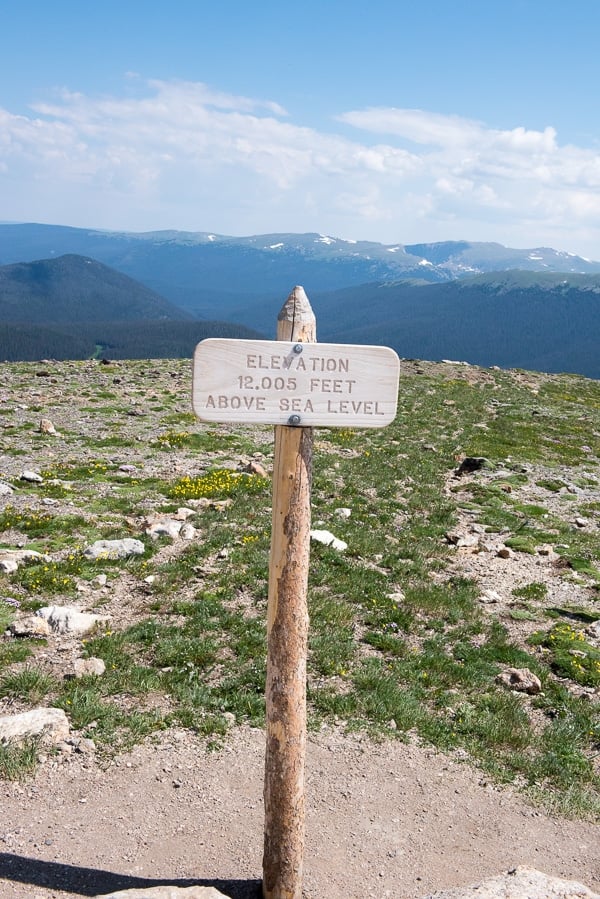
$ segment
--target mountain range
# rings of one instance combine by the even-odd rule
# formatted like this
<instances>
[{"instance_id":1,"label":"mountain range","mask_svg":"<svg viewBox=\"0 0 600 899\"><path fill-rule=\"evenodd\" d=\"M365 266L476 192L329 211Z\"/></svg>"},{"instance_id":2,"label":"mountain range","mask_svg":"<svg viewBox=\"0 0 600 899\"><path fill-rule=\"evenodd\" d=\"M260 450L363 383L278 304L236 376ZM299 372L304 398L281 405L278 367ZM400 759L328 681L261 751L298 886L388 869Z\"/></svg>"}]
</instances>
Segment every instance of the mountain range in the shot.
<instances>
[{"instance_id":1,"label":"mountain range","mask_svg":"<svg viewBox=\"0 0 600 899\"><path fill-rule=\"evenodd\" d=\"M303 284L316 312L320 340L355 343L383 343L393 346L401 356L432 359L453 358L472 362L553 371L567 370L599 378L600 369L600 263L550 248L517 250L490 243L460 241L406 245L344 240L317 234L271 234L237 238L205 232L162 231L139 234L99 231L40 224L0 224L0 358L13 358L2 341L2 330L36 326L71 334L73 342L85 337L85 353L92 344L125 356L134 352L130 342L122 337L124 320L138 321L135 355L191 355L191 341L181 343L180 335L196 336L201 323L215 334L274 336L277 312L294 284Z\"/></svg>"}]
</instances>

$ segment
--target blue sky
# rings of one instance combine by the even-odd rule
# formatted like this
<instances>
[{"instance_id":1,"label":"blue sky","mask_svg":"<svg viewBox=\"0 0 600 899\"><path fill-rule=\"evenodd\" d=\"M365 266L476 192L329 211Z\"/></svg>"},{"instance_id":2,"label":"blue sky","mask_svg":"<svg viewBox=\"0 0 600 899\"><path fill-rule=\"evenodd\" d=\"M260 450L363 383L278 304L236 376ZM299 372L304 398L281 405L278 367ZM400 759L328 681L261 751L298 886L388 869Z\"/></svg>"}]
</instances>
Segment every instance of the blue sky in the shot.
<instances>
[{"instance_id":1,"label":"blue sky","mask_svg":"<svg viewBox=\"0 0 600 899\"><path fill-rule=\"evenodd\" d=\"M515 247L551 246L600 260L600 117L598 113L600 3L595 0L436 0L422 3L387 2L302 3L175 0L169 2L62 0L19 0L0 8L0 220L45 222L120 230L179 229L233 234L315 231L345 238L404 243L452 239L493 240Z\"/></svg>"}]
</instances>

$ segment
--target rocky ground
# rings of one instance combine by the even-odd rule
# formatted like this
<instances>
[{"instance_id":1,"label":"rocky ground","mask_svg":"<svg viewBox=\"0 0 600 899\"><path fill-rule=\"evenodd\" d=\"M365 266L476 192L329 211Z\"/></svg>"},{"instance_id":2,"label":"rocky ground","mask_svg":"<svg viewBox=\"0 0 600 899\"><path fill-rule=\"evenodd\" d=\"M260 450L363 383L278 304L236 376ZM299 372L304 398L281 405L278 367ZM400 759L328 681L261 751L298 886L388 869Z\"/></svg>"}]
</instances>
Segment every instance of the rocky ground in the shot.
<instances>
[{"instance_id":1,"label":"rocky ground","mask_svg":"<svg viewBox=\"0 0 600 899\"><path fill-rule=\"evenodd\" d=\"M43 899L98 895L122 888L168 882L183 885L202 881L240 899L261 894L263 731L243 726L232 729L221 749L209 749L204 741L185 729L172 729L111 760L97 757L92 747L76 738L43 755L38 771L24 782L6 782L0 786L0 897ZM446 755L413 741L377 743L326 724L310 741L307 762L307 833L305 887L306 897L415 899L441 889L466 884L523 864L600 889L600 832L596 822L557 818L529 803L513 787L499 786L470 766L461 751ZM143 468L145 477L171 477L194 469L193 453L163 454L155 442L164 432L165 408L187 409L189 374L183 363L139 363L132 383L127 362L106 367L91 363L6 367L7 378L0 391L4 413L4 446L11 449L0 456L0 481L13 485L27 469L39 472L76 453L81 463L99 458L98 444L117 433L132 445L104 449L113 465ZM546 585L546 603L594 607L587 581L557 577L557 554L497 553L502 545L481 548L487 537L464 508L455 527L455 569L479 582L482 602L499 611L514 608L513 587L534 582ZM148 601L143 584L124 573L117 584L80 584L79 598L83 606L102 596L102 611L121 627L135 616L136 606ZM79 635L55 635L39 653L42 662L59 677L71 672L82 651ZM514 636L524 640L535 628L535 617L516 616L505 619ZM534 484L548 473L542 464L523 489L522 502L539 503L542 491ZM30 541L18 529L1 534L4 546L25 548ZM17 490L0 498L3 504L30 508L31 496ZM0 716L24 711L27 704L4 696L0 701ZM41 417L50 419L57 433L36 439ZM51 508L66 514L73 510L68 493L55 500ZM599 500L600 489L590 484L579 498L589 504ZM598 531L598 514L583 518L575 527ZM543 500L564 515L560 491L549 497L546 490ZM116 432L107 407L116 395L120 409ZM448 480L448 490L466 487L472 475ZM159 551L164 560L176 554L181 544L165 544ZM478 476L502 481L502 471ZM598 688L581 686L580 692L595 696ZM568 481L569 470L552 472ZM231 464L240 463L240 453L232 453ZM487 377L469 368L468 377Z\"/></svg>"}]
</instances>

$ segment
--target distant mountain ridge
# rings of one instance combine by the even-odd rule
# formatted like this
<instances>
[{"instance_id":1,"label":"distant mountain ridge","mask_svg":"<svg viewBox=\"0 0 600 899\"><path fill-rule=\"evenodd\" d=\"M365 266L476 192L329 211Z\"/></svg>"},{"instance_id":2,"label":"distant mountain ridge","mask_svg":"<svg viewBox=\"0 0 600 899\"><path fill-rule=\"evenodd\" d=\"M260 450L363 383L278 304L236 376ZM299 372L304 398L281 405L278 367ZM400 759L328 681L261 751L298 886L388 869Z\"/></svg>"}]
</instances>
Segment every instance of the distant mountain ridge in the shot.
<instances>
[{"instance_id":1,"label":"distant mountain ridge","mask_svg":"<svg viewBox=\"0 0 600 899\"><path fill-rule=\"evenodd\" d=\"M233 237L207 232L160 231L143 233L114 232L38 224L0 224L0 264L35 260L73 253L95 259L133 278L196 316L213 317L215 305L223 312L261 298L281 303L295 284L302 284L310 295L317 291L328 291L378 281L387 282L410 278L434 282L441 282L488 272L512 269L587 274L600 274L600 264L569 253L546 248L515 250L498 244L462 241L408 245L346 240L316 233L304 234L277 233L242 237Z\"/></svg>"},{"instance_id":2,"label":"distant mountain ridge","mask_svg":"<svg viewBox=\"0 0 600 899\"><path fill-rule=\"evenodd\" d=\"M394 347L400 356L429 359L455 358L480 364L578 373L600 379L600 263L548 248L516 250L498 244L457 241L402 246L342 240L317 234L270 234L238 238L204 232L161 231L138 234L96 231L47 225L0 225L0 261L13 260L2 272L12 274L11 288L0 280L0 358L19 358L14 339L33 353L40 344L31 327L43 328L48 346L70 333L73 352L89 353L100 346L119 358L190 354L202 323L207 337L210 322L200 323L197 318L221 321L214 336L275 336L276 315L293 285L303 284L316 311L319 340L355 343L383 343ZM114 297L98 303L91 288L87 293L95 322L82 323L82 299L73 285L97 273ZM15 316L15 282L27 287L29 317L12 333L10 350L2 335ZM67 266L72 276L67 298L58 290L53 302L46 301L54 270ZM123 323L133 315L129 292L141 305L134 315L145 323L134 328ZM120 278L128 278L119 301L114 302ZM42 294L52 315L46 320L40 306ZM63 309L66 299L73 304L70 311Z\"/></svg>"}]
</instances>

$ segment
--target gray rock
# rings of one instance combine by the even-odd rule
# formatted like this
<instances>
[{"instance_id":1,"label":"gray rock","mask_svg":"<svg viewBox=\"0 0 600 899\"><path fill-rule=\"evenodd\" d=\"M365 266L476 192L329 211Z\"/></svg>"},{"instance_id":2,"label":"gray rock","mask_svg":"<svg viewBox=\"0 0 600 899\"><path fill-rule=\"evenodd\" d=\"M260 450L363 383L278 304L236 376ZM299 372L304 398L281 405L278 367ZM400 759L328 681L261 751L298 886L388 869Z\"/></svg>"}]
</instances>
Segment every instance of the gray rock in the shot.
<instances>
[{"instance_id":1,"label":"gray rock","mask_svg":"<svg viewBox=\"0 0 600 899\"><path fill-rule=\"evenodd\" d=\"M80 635L87 633L99 624L108 622L111 617L84 612L74 607L53 605L39 609L36 614L47 621L48 625L54 633Z\"/></svg>"},{"instance_id":2,"label":"gray rock","mask_svg":"<svg viewBox=\"0 0 600 899\"><path fill-rule=\"evenodd\" d=\"M119 891L97 897L97 899L227 899L226 896L212 887L193 886L191 887L159 886L157 887L137 888Z\"/></svg>"},{"instance_id":3,"label":"gray rock","mask_svg":"<svg viewBox=\"0 0 600 899\"><path fill-rule=\"evenodd\" d=\"M8 629L9 634L16 637L44 637L50 634L50 627L47 621L35 615L31 615L12 622Z\"/></svg>"},{"instance_id":4,"label":"gray rock","mask_svg":"<svg viewBox=\"0 0 600 899\"><path fill-rule=\"evenodd\" d=\"M125 559L131 556L144 554L145 550L144 544L139 540L131 538L126 538L118 540L98 540L84 550L84 557L92 561L109 559L114 560Z\"/></svg>"},{"instance_id":5,"label":"gray rock","mask_svg":"<svg viewBox=\"0 0 600 899\"><path fill-rule=\"evenodd\" d=\"M469 886L437 891L423 899L600 899L600 895L592 891L579 882L563 880L525 866L520 866L505 874L499 875Z\"/></svg>"},{"instance_id":6,"label":"gray rock","mask_svg":"<svg viewBox=\"0 0 600 899\"><path fill-rule=\"evenodd\" d=\"M11 485L4 481L0 481L0 496L5 496L12 495L14 491Z\"/></svg>"},{"instance_id":7,"label":"gray rock","mask_svg":"<svg viewBox=\"0 0 600 899\"><path fill-rule=\"evenodd\" d=\"M191 540L195 538L197 533L197 529L190 523L186 521L181 528L179 536L185 540Z\"/></svg>"},{"instance_id":8,"label":"gray rock","mask_svg":"<svg viewBox=\"0 0 600 899\"><path fill-rule=\"evenodd\" d=\"M595 642L600 642L600 620L596 620L587 626L585 630L586 635L590 638Z\"/></svg>"},{"instance_id":9,"label":"gray rock","mask_svg":"<svg viewBox=\"0 0 600 899\"><path fill-rule=\"evenodd\" d=\"M44 742L54 744L59 743L69 738L70 726L66 714L62 709L54 708L39 708L23 713L0 717L0 742L21 742L27 738L38 737Z\"/></svg>"},{"instance_id":10,"label":"gray rock","mask_svg":"<svg viewBox=\"0 0 600 899\"><path fill-rule=\"evenodd\" d=\"M46 562L50 560L49 556L40 553L32 550L21 549L19 550L0 550L0 571L7 573L14 573L23 562L34 561Z\"/></svg>"},{"instance_id":11,"label":"gray rock","mask_svg":"<svg viewBox=\"0 0 600 899\"><path fill-rule=\"evenodd\" d=\"M179 507L176 513L170 516L172 518L179 521L186 521L190 517L196 514L195 510L187 507Z\"/></svg>"},{"instance_id":12,"label":"gray rock","mask_svg":"<svg viewBox=\"0 0 600 899\"><path fill-rule=\"evenodd\" d=\"M473 547L479 543L480 537L478 533L470 533L462 531L453 531L446 534L446 540L452 545L454 545L460 548Z\"/></svg>"},{"instance_id":13,"label":"gray rock","mask_svg":"<svg viewBox=\"0 0 600 899\"><path fill-rule=\"evenodd\" d=\"M153 541L163 537L168 537L172 539L177 539L182 528L182 522L169 518L161 518L150 521L144 532L149 535Z\"/></svg>"},{"instance_id":14,"label":"gray rock","mask_svg":"<svg viewBox=\"0 0 600 899\"><path fill-rule=\"evenodd\" d=\"M527 668L520 669L512 668L508 668L496 676L496 682L513 690L520 692L524 692L530 695L535 695L541 693L541 682L537 676Z\"/></svg>"},{"instance_id":15,"label":"gray rock","mask_svg":"<svg viewBox=\"0 0 600 899\"><path fill-rule=\"evenodd\" d=\"M38 473L34 471L30 470L24 470L19 479L31 483L43 483L43 477Z\"/></svg>"}]
</instances>

